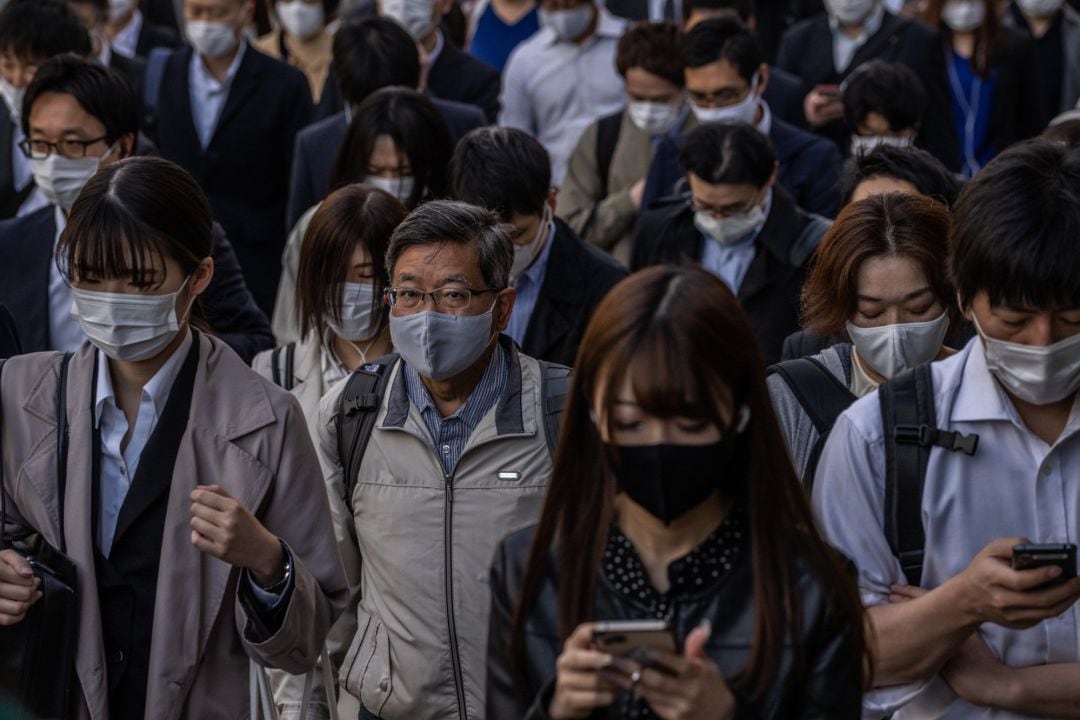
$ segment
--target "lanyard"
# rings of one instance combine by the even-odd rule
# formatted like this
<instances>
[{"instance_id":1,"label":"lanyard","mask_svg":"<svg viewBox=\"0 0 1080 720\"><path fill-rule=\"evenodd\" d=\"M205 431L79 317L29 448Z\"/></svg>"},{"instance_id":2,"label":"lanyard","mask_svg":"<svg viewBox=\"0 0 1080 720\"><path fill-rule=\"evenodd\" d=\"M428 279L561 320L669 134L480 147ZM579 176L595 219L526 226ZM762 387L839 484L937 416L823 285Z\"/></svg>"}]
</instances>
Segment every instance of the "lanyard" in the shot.
<instances>
[{"instance_id":1,"label":"lanyard","mask_svg":"<svg viewBox=\"0 0 1080 720\"><path fill-rule=\"evenodd\" d=\"M980 166L975 153L975 127L978 116L980 100L982 79L977 75L973 75L971 95L970 99L966 96L956 68L956 62L955 55L950 51L948 55L948 72L951 89L964 115L964 134L963 143L964 165L963 172L966 177L971 177L978 172Z\"/></svg>"}]
</instances>

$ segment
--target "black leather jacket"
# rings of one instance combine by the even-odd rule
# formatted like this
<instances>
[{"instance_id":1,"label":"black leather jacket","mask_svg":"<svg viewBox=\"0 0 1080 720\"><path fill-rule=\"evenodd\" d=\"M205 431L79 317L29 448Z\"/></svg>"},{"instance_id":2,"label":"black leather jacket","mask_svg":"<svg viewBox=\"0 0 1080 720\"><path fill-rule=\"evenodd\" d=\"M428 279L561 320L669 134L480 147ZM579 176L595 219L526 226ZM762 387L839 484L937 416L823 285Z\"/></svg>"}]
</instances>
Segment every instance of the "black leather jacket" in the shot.
<instances>
[{"instance_id":1,"label":"black leather jacket","mask_svg":"<svg viewBox=\"0 0 1080 720\"><path fill-rule=\"evenodd\" d=\"M672 623L681 646L689 632L707 618L712 622L713 634L705 650L732 687L737 701L736 718L859 719L861 712L861 659L848 649L843 636L827 609L825 596L808 570L803 567L800 578L803 612L802 643L807 659L806 685L801 692L796 688L792 653L783 656L777 680L762 701L750 703L732 681L749 659L753 645L753 596L749 547L745 547L733 564L732 571L699 594L681 597L672 607ZM486 716L491 720L545 720L554 686L556 660L563 644L559 637L555 585L555 565L552 559L538 602L528 618L526 630L528 688L517 687L507 652L512 612L523 578L534 527L507 536L497 551L491 572L492 605L490 619ZM595 614L596 620L651 619L645 608L612 588L601 572L597 580ZM597 719L622 718L625 698L620 698L612 706L589 717Z\"/></svg>"}]
</instances>

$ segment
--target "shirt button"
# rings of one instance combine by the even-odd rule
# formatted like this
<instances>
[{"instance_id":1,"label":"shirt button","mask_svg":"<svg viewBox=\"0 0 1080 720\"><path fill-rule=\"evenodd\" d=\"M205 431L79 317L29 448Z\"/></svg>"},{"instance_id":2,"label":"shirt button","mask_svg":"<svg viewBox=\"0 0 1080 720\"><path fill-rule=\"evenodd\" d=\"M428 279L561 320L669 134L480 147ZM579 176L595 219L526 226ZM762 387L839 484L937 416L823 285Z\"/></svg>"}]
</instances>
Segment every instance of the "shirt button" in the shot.
<instances>
[{"instance_id":1,"label":"shirt button","mask_svg":"<svg viewBox=\"0 0 1080 720\"><path fill-rule=\"evenodd\" d=\"M448 444L444 444L442 447L442 451L444 455L449 455L451 450L450 446Z\"/></svg>"},{"instance_id":2,"label":"shirt button","mask_svg":"<svg viewBox=\"0 0 1080 720\"><path fill-rule=\"evenodd\" d=\"M1044 477L1048 477L1053 474L1053 470L1052 466L1048 465L1043 468L1042 473Z\"/></svg>"}]
</instances>

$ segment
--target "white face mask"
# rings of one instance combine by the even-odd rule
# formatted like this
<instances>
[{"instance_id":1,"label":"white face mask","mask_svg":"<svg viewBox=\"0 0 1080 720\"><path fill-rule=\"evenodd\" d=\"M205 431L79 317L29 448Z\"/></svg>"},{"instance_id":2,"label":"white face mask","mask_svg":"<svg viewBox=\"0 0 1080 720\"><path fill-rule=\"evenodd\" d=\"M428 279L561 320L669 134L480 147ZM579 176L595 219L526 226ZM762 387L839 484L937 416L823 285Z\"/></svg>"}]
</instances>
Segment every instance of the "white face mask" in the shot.
<instances>
[{"instance_id":1,"label":"white face mask","mask_svg":"<svg viewBox=\"0 0 1080 720\"><path fill-rule=\"evenodd\" d=\"M1064 0L1017 0L1017 4L1024 13L1037 18L1046 18L1051 16L1058 12L1064 5Z\"/></svg>"},{"instance_id":2,"label":"white face mask","mask_svg":"<svg viewBox=\"0 0 1080 720\"><path fill-rule=\"evenodd\" d=\"M114 150L115 144L102 157L67 158L54 153L43 159L31 159L31 169L37 187L48 201L66 211L70 211L78 195L98 170L101 162Z\"/></svg>"},{"instance_id":3,"label":"white face mask","mask_svg":"<svg viewBox=\"0 0 1080 720\"><path fill-rule=\"evenodd\" d=\"M843 25L859 25L869 17L877 5L877 0L825 0L825 6L829 14Z\"/></svg>"},{"instance_id":4,"label":"white face mask","mask_svg":"<svg viewBox=\"0 0 1080 720\"><path fill-rule=\"evenodd\" d=\"M377 329L373 322L373 306L376 296L376 287L371 284L346 282L343 288L341 306L341 323L336 322L331 318L327 318L327 323L332 331L338 336L348 341L362 341L370 339Z\"/></svg>"},{"instance_id":5,"label":"white face mask","mask_svg":"<svg viewBox=\"0 0 1080 720\"><path fill-rule=\"evenodd\" d=\"M513 244L514 257L510 273L511 278L515 279L530 267L543 249L545 241L549 235L549 223L551 219L550 206L545 205L544 212L536 236L528 243L524 245Z\"/></svg>"},{"instance_id":6,"label":"white face mask","mask_svg":"<svg viewBox=\"0 0 1080 720\"><path fill-rule=\"evenodd\" d=\"M0 76L0 95L9 112L12 121L17 127L21 127L22 117L22 109L26 88L17 88L5 79Z\"/></svg>"},{"instance_id":7,"label":"white face mask","mask_svg":"<svg viewBox=\"0 0 1080 720\"><path fill-rule=\"evenodd\" d=\"M212 59L223 57L237 48L239 41L234 27L228 23L209 21L189 21L186 26L186 33L189 41L193 47L201 56Z\"/></svg>"},{"instance_id":8,"label":"white face mask","mask_svg":"<svg viewBox=\"0 0 1080 720\"><path fill-rule=\"evenodd\" d=\"M138 362L156 356L175 338L190 309L190 301L182 319L178 317L176 302L188 281L187 279L178 291L161 295L151 295L99 292L72 288L73 300L71 316L78 321L89 341L109 358L117 361Z\"/></svg>"},{"instance_id":9,"label":"white face mask","mask_svg":"<svg viewBox=\"0 0 1080 720\"><path fill-rule=\"evenodd\" d=\"M740 122L755 124L759 103L757 92L759 77L756 72L751 81L751 86L746 98L736 104L724 107L712 108L700 107L691 103L691 108L698 121L703 124L726 122L731 123Z\"/></svg>"},{"instance_id":10,"label":"white face mask","mask_svg":"<svg viewBox=\"0 0 1080 720\"><path fill-rule=\"evenodd\" d=\"M636 127L651 136L658 136L666 134L673 129L680 119L683 107L682 101L674 104L641 101L643 102L629 102L627 110L630 118Z\"/></svg>"},{"instance_id":11,"label":"white face mask","mask_svg":"<svg viewBox=\"0 0 1080 720\"><path fill-rule=\"evenodd\" d=\"M863 154L867 154L877 147L883 145L898 147L910 147L913 143L913 139L909 137L887 136L865 136L853 135L851 139L851 154L853 157Z\"/></svg>"},{"instance_id":12,"label":"white face mask","mask_svg":"<svg viewBox=\"0 0 1080 720\"><path fill-rule=\"evenodd\" d=\"M985 4L980 0L947 0L941 9L941 21L954 32L970 32L981 26L985 18Z\"/></svg>"},{"instance_id":13,"label":"white face mask","mask_svg":"<svg viewBox=\"0 0 1080 720\"><path fill-rule=\"evenodd\" d=\"M108 15L110 24L118 21L134 9L134 0L109 0L109 4Z\"/></svg>"},{"instance_id":14,"label":"white face mask","mask_svg":"<svg viewBox=\"0 0 1080 720\"><path fill-rule=\"evenodd\" d=\"M319 33L325 26L325 15L324 8L321 2L314 4L307 3L300 0L279 0L276 5L276 14L282 26L288 35L301 39L307 39Z\"/></svg>"},{"instance_id":15,"label":"white face mask","mask_svg":"<svg viewBox=\"0 0 1080 720\"><path fill-rule=\"evenodd\" d=\"M899 324L870 328L859 327L847 322L847 331L860 358L886 379L891 379L907 370L931 361L939 354L949 327L949 316L944 312L939 318L928 322Z\"/></svg>"},{"instance_id":16,"label":"white face mask","mask_svg":"<svg viewBox=\"0 0 1080 720\"><path fill-rule=\"evenodd\" d=\"M415 41L419 42L428 36L436 28L436 22L434 18L434 4L429 0L379 0L381 10L380 14L393 20L403 27Z\"/></svg>"},{"instance_id":17,"label":"white face mask","mask_svg":"<svg viewBox=\"0 0 1080 720\"><path fill-rule=\"evenodd\" d=\"M757 205L749 211L722 218L716 218L711 213L703 211L696 212L694 217L695 227L707 237L723 245L734 245L762 226L767 221L762 205Z\"/></svg>"},{"instance_id":18,"label":"white face mask","mask_svg":"<svg viewBox=\"0 0 1080 720\"><path fill-rule=\"evenodd\" d=\"M567 42L574 41L585 33L593 19L594 7L590 2L581 6L569 9L553 11L539 10L539 22L541 27L549 28L560 41Z\"/></svg>"},{"instance_id":19,"label":"white face mask","mask_svg":"<svg viewBox=\"0 0 1080 720\"><path fill-rule=\"evenodd\" d=\"M974 325L983 342L987 368L1008 392L1022 400L1035 405L1048 405L1065 399L1080 390L1080 335L1076 335L1049 346L1039 347L1004 341L988 337L980 328L977 319L973 317Z\"/></svg>"},{"instance_id":20,"label":"white face mask","mask_svg":"<svg viewBox=\"0 0 1080 720\"><path fill-rule=\"evenodd\" d=\"M423 376L439 381L454 377L470 367L477 361L487 347L493 335L492 316L493 307L484 314L473 316L455 316L436 311L427 311L399 317L391 313L389 325L392 343L407 364Z\"/></svg>"},{"instance_id":21,"label":"white face mask","mask_svg":"<svg viewBox=\"0 0 1080 720\"><path fill-rule=\"evenodd\" d=\"M403 176L399 178L386 178L379 176L370 175L365 178L364 183L374 188L387 192L404 204L408 206L415 187L415 178L411 176Z\"/></svg>"}]
</instances>

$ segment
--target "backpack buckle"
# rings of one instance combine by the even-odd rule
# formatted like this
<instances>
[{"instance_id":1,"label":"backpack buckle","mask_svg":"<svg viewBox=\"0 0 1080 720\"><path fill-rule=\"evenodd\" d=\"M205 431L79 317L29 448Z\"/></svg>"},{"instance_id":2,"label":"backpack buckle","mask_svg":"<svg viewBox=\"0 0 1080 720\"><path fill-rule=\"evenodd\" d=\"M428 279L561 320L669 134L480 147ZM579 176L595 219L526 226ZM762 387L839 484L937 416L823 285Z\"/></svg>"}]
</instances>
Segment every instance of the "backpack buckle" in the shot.
<instances>
[{"instance_id":1,"label":"backpack buckle","mask_svg":"<svg viewBox=\"0 0 1080 720\"><path fill-rule=\"evenodd\" d=\"M931 428L927 425L923 424L918 426L910 425L897 425L894 430L894 438L897 443L902 444L925 446L932 444Z\"/></svg>"}]
</instances>

